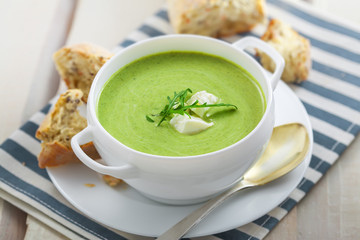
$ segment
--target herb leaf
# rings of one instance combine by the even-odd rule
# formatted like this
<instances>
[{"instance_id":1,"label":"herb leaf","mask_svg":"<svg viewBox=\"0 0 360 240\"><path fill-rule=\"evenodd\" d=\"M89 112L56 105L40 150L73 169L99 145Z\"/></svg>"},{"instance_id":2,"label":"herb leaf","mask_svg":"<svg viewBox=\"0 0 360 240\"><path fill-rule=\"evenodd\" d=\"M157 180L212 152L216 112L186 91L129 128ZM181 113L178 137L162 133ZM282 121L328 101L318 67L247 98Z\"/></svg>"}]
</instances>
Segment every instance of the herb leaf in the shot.
<instances>
[{"instance_id":1,"label":"herb leaf","mask_svg":"<svg viewBox=\"0 0 360 240\"><path fill-rule=\"evenodd\" d=\"M193 103L190 105L185 105L186 98L188 93L192 93L192 89L188 88L184 90L183 90L178 93L174 91L174 97L172 98L171 99L168 95L167 98L169 104L166 104L162 111L160 113L156 114L152 114L152 116L161 116L161 118L157 126L160 126L162 122L166 120L171 114L179 114L183 115L185 114L189 116L190 118L190 116L187 110L193 108L217 107L233 107L237 110L237 106L230 104L221 103L215 104L208 104L206 103L202 104L198 104L198 100L197 100ZM147 115L146 114L146 119L150 122L155 122L154 120Z\"/></svg>"},{"instance_id":2,"label":"herb leaf","mask_svg":"<svg viewBox=\"0 0 360 240\"><path fill-rule=\"evenodd\" d=\"M150 122L156 122L154 120L147 115L146 116L146 120Z\"/></svg>"}]
</instances>

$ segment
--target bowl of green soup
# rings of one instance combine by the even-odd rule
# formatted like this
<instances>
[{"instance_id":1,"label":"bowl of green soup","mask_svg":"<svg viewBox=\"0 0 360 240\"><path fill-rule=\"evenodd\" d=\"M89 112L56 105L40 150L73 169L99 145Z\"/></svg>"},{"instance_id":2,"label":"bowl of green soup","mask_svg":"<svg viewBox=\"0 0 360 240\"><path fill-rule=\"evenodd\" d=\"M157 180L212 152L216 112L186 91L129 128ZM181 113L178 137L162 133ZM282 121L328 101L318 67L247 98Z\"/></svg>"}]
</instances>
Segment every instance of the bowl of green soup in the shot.
<instances>
[{"instance_id":1,"label":"bowl of green soup","mask_svg":"<svg viewBox=\"0 0 360 240\"><path fill-rule=\"evenodd\" d=\"M270 138L274 125L274 107L273 92L284 68L284 59L270 46L255 37L246 37L232 44L206 37L191 35L168 35L143 41L132 45L122 50L105 64L96 75L90 91L87 106L88 127L73 137L71 142L74 152L83 163L95 171L122 179L144 195L161 202L173 204L187 204L203 201L227 189L239 180L247 169L258 159ZM265 52L273 59L276 66L274 73L269 75L245 50L249 46ZM81 150L80 145L93 141L104 162L94 161Z\"/></svg>"}]
</instances>

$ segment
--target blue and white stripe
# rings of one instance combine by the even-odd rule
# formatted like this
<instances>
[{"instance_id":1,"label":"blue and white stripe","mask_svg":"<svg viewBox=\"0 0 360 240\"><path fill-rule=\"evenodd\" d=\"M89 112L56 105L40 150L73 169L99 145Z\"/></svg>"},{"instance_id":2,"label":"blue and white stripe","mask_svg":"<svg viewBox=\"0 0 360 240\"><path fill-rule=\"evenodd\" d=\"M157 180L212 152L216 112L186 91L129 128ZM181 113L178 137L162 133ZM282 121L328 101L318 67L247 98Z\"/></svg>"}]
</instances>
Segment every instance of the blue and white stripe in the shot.
<instances>
[{"instance_id":1,"label":"blue and white stripe","mask_svg":"<svg viewBox=\"0 0 360 240\"><path fill-rule=\"evenodd\" d=\"M302 199L327 171L358 134L360 129L360 29L315 12L307 7L278 0L267 0L269 18L281 18L292 25L298 32L311 40L313 68L307 81L291 87L303 103L310 117L314 132L314 142L313 153L309 167L304 177L298 186L283 203L262 217L244 226L225 232L206 237L206 239L261 239ZM0 187L7 192L31 205L66 227L76 236L94 239L139 239L140 237L110 229L84 216L70 205L53 186L46 171L38 168L36 156L40 149L40 142L34 137L36 130L50 108L50 104L36 114L19 129L10 136L0 147ZM144 24L125 39L115 50L121 49L141 40L156 36L173 33L165 7L147 20ZM223 40L232 42L246 35L260 36L264 30L264 26L258 26L251 33L230 37Z\"/></svg>"}]
</instances>

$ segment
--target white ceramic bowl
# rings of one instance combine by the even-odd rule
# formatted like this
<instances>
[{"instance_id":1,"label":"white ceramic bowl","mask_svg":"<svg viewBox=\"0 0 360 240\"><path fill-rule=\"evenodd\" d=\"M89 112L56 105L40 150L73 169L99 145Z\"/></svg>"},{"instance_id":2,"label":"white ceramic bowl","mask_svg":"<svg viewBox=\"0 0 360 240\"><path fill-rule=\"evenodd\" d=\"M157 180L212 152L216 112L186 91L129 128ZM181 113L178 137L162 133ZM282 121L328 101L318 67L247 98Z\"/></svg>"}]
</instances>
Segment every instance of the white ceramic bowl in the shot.
<instances>
[{"instance_id":1,"label":"white ceramic bowl","mask_svg":"<svg viewBox=\"0 0 360 240\"><path fill-rule=\"evenodd\" d=\"M106 174L123 179L131 186L150 198L163 202L173 204L188 204L203 201L228 188L241 178L244 173L258 158L265 147L271 135L274 125L274 110L273 91L282 73L284 66L284 60L275 50L264 42L254 37L246 37L233 44L229 44L225 42L211 38L192 35L168 35L142 41L124 49L106 63L97 74L92 85L88 99L87 110L88 127L73 137L71 143L74 152L83 163L92 169L102 174ZM196 51L216 55L229 60L243 67L258 81L263 90L267 102L266 110L261 120L254 130L241 140L230 146L220 150L206 154L194 156L178 157L159 156L143 153L129 148L111 136L102 126L96 116L96 104L104 84L119 68L141 57L160 52L166 52L171 50ZM275 73L270 77L266 77L264 70L255 60L243 50L248 47L254 47L267 53L276 63ZM81 150L80 145L92 141L106 164L105 165L91 159Z\"/></svg>"}]
</instances>

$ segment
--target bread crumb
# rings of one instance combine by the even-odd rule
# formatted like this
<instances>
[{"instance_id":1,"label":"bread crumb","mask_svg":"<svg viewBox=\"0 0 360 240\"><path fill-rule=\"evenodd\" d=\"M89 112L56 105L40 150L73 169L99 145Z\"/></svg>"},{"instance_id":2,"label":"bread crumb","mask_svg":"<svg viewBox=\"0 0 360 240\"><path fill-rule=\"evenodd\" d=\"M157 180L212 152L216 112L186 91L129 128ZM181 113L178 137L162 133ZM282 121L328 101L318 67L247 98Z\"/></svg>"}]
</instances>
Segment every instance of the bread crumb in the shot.
<instances>
[{"instance_id":1,"label":"bread crumb","mask_svg":"<svg viewBox=\"0 0 360 240\"><path fill-rule=\"evenodd\" d=\"M123 183L125 182L121 179L116 178L109 175L103 175L102 177L105 182L110 186L112 187L116 187L118 185L122 183Z\"/></svg>"},{"instance_id":2,"label":"bread crumb","mask_svg":"<svg viewBox=\"0 0 360 240\"><path fill-rule=\"evenodd\" d=\"M83 184L87 187L91 187L90 188L97 186L94 184L86 183L88 184Z\"/></svg>"}]
</instances>

